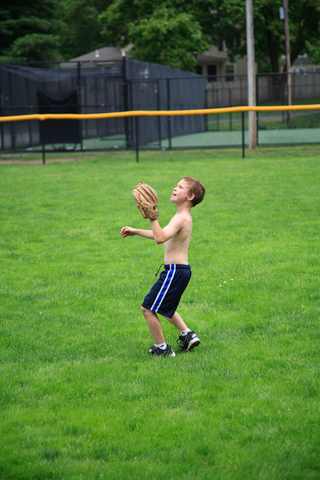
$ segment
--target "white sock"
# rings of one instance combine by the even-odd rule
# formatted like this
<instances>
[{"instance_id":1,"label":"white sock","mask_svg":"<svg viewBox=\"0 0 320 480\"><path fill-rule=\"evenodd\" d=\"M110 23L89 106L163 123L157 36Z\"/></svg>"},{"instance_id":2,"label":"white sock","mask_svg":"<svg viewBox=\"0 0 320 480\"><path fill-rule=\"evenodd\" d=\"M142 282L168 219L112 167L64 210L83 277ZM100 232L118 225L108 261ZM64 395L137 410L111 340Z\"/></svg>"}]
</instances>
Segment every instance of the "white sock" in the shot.
<instances>
[{"instance_id":1,"label":"white sock","mask_svg":"<svg viewBox=\"0 0 320 480\"><path fill-rule=\"evenodd\" d=\"M160 350L165 350L167 348L167 344L165 343L161 343L163 344L155 344L155 347L162 349Z\"/></svg>"},{"instance_id":2,"label":"white sock","mask_svg":"<svg viewBox=\"0 0 320 480\"><path fill-rule=\"evenodd\" d=\"M184 330L181 332L181 335L184 336L188 334L191 330L188 328Z\"/></svg>"}]
</instances>

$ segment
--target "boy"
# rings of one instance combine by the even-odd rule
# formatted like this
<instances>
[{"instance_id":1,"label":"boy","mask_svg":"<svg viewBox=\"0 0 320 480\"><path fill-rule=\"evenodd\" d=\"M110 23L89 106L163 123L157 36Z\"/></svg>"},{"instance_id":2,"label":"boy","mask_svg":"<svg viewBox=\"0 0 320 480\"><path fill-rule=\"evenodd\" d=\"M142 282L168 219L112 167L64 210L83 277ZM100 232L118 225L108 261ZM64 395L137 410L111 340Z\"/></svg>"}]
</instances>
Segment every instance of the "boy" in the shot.
<instances>
[{"instance_id":1,"label":"boy","mask_svg":"<svg viewBox=\"0 0 320 480\"><path fill-rule=\"evenodd\" d=\"M191 271L188 261L188 251L192 229L191 208L203 200L205 192L204 186L197 180L191 177L184 177L173 190L170 201L176 205L177 211L167 226L161 229L158 220L151 220L151 230L136 229L128 226L122 228L120 233L123 238L136 235L153 240L158 244L164 243L164 268L158 280L145 298L141 307L155 345L149 349L149 353L158 356L170 356L175 357L175 353L170 346L166 344L163 334L161 323L157 315L160 314L179 330L180 334L178 341L180 351L190 351L201 343L195 332L190 330L176 311L181 297L191 277Z\"/></svg>"}]
</instances>

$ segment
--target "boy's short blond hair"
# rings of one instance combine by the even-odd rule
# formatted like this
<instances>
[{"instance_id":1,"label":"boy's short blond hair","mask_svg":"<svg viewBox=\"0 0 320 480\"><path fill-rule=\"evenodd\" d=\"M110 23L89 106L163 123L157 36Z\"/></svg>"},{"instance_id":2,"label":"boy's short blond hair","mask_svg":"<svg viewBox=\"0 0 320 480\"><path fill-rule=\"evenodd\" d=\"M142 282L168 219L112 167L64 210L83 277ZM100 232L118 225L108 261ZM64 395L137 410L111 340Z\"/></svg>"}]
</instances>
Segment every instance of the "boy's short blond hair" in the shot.
<instances>
[{"instance_id":1,"label":"boy's short blond hair","mask_svg":"<svg viewBox=\"0 0 320 480\"><path fill-rule=\"evenodd\" d=\"M205 194L205 188L200 181L192 177L191 177L186 176L182 178L188 183L189 189L189 194L194 194L194 198L191 202L193 207L202 202L203 199Z\"/></svg>"}]
</instances>

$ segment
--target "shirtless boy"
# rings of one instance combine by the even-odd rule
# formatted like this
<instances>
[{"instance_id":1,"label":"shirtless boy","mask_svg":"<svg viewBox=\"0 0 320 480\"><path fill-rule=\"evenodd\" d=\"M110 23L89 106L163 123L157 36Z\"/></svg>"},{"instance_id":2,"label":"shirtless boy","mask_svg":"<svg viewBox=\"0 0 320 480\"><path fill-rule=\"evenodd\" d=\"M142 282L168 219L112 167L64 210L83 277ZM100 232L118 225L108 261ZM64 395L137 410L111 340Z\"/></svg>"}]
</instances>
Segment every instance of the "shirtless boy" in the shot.
<instances>
[{"instance_id":1,"label":"shirtless boy","mask_svg":"<svg viewBox=\"0 0 320 480\"><path fill-rule=\"evenodd\" d=\"M191 208L203 200L205 192L204 186L197 180L191 177L184 177L173 190L170 201L176 205L177 211L166 227L162 228L157 220L151 220L151 230L138 229L127 226L123 227L120 233L123 238L136 235L153 240L158 244L164 243L164 268L158 280L144 299L142 306L142 312L147 322L154 344L148 352L157 356L176 356L170 345L166 344L162 330L162 326L157 314L161 315L180 331L180 335L178 340L180 352L189 351L200 344L200 340L194 331L190 330L176 310L182 295L191 277L191 270L188 261L188 250L191 237L192 225Z\"/></svg>"}]
</instances>

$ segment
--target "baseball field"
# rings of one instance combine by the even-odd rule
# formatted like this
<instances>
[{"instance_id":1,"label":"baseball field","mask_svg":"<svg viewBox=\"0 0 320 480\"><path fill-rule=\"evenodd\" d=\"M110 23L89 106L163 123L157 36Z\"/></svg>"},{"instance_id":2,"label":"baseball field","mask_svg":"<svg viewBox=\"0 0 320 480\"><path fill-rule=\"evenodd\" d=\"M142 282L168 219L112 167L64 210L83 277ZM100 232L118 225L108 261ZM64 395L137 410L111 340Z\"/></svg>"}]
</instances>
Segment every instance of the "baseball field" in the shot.
<instances>
[{"instance_id":1,"label":"baseball field","mask_svg":"<svg viewBox=\"0 0 320 480\"><path fill-rule=\"evenodd\" d=\"M27 164L0 164L0 480L145 480L197 480L318 480L320 476L320 336L319 332L320 310L320 147L296 147L258 149L242 159L238 150L204 150L184 152L141 153L139 164L132 153L81 154L72 162L53 157L54 163L32 164L34 157L23 157ZM190 328L196 331L202 342L196 350L170 358L154 358L147 354L152 340L139 306L155 280L154 274L163 262L163 246L141 237L121 238L120 229L125 225L149 228L136 207L130 190L142 180L155 187L159 196L160 224L164 227L176 210L169 200L174 186L185 175L196 177L207 187L204 202L193 209L193 234L188 255L193 275L178 310ZM166 340L175 350L178 333L168 322L162 321Z\"/></svg>"}]
</instances>

